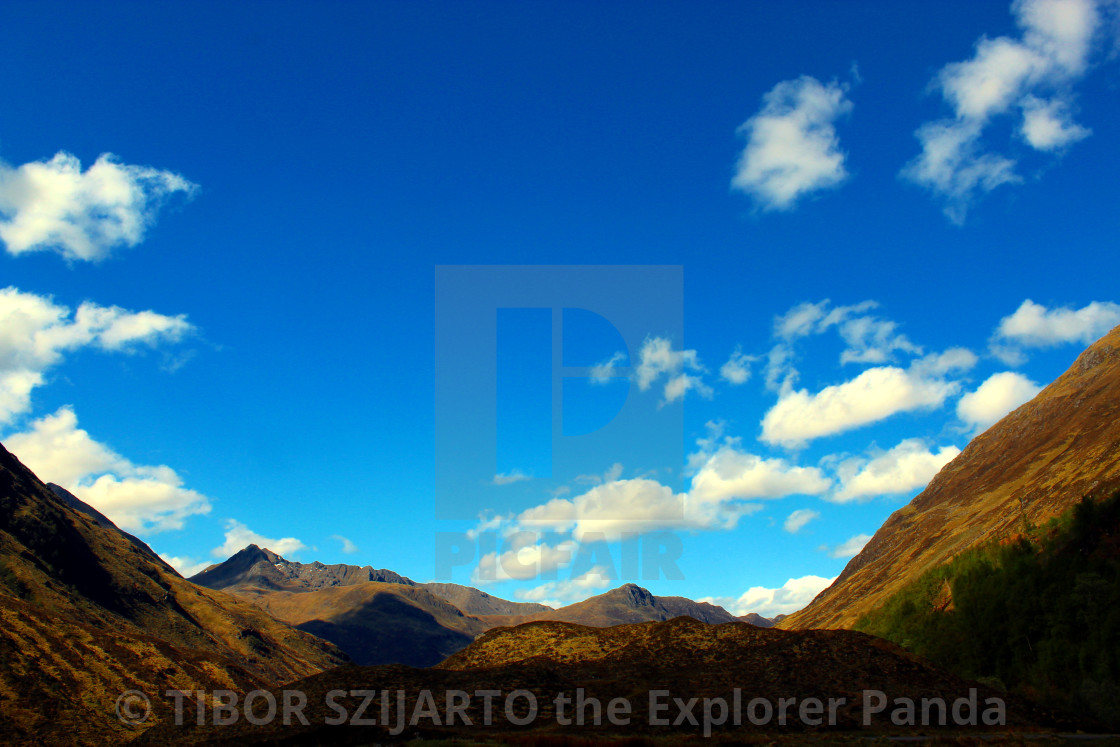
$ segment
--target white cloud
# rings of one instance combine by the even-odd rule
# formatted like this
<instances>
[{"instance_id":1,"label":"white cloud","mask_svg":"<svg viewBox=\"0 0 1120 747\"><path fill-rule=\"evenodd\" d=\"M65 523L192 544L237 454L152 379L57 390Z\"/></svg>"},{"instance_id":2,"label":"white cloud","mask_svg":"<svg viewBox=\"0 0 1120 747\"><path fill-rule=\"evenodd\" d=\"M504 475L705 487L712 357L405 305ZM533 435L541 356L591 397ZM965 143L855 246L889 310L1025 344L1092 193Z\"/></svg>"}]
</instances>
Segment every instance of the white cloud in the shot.
<instances>
[{"instance_id":1,"label":"white cloud","mask_svg":"<svg viewBox=\"0 0 1120 747\"><path fill-rule=\"evenodd\" d=\"M187 516L209 513L211 506L206 496L184 487L182 478L171 467L136 465L90 437L86 431L77 427L77 419L71 407L64 407L52 414L33 422L29 431L13 434L5 439L9 450L42 479L61 485L104 514L118 526L126 531L143 533L182 528Z\"/></svg>"},{"instance_id":2,"label":"white cloud","mask_svg":"<svg viewBox=\"0 0 1120 747\"><path fill-rule=\"evenodd\" d=\"M858 554L871 539L872 535L860 534L852 537L839 545L830 552L830 557L841 559L851 558Z\"/></svg>"},{"instance_id":3,"label":"white cloud","mask_svg":"<svg viewBox=\"0 0 1120 747\"><path fill-rule=\"evenodd\" d=\"M620 351L614 353L610 358L592 367L590 373L589 377L592 384L603 385L611 382L614 377L615 370L619 368L626 362L627 358L625 353Z\"/></svg>"},{"instance_id":4,"label":"white cloud","mask_svg":"<svg viewBox=\"0 0 1120 747\"><path fill-rule=\"evenodd\" d=\"M960 450L953 446L942 447L935 452L929 449L922 439L906 439L891 449L876 455L869 459L859 458L847 460L839 465L837 471L841 481L841 487L831 499L841 503L874 496L909 493L923 488L941 468L959 454Z\"/></svg>"},{"instance_id":5,"label":"white cloud","mask_svg":"<svg viewBox=\"0 0 1120 747\"><path fill-rule=\"evenodd\" d=\"M336 534L331 536L331 538L341 543L341 551L345 554L353 554L358 552L359 548L349 539L341 535Z\"/></svg>"},{"instance_id":6,"label":"white cloud","mask_svg":"<svg viewBox=\"0 0 1120 747\"><path fill-rule=\"evenodd\" d=\"M550 573L573 562L578 544L572 540L564 540L554 545L539 541L540 535L534 532L517 532L508 537L509 548L500 553L490 552L481 558L472 575L472 582L479 584L488 584L514 580L528 580Z\"/></svg>"},{"instance_id":7,"label":"white cloud","mask_svg":"<svg viewBox=\"0 0 1120 747\"><path fill-rule=\"evenodd\" d=\"M794 363L794 344L797 340L836 329L846 346L840 355L840 364L861 363L884 363L894 360L896 351L912 355L919 355L924 351L899 332L897 323L866 313L878 307L878 302L867 300L852 305L831 307L829 298L818 302L804 302L796 305L784 314L774 317L774 336L778 341L768 355L766 369L767 388L776 391L788 390L794 385L799 375Z\"/></svg>"},{"instance_id":8,"label":"white cloud","mask_svg":"<svg viewBox=\"0 0 1120 747\"><path fill-rule=\"evenodd\" d=\"M519 470L515 469L507 473L497 473L492 477L491 484L498 486L502 486L532 479L531 476L525 474Z\"/></svg>"},{"instance_id":9,"label":"white cloud","mask_svg":"<svg viewBox=\"0 0 1120 747\"><path fill-rule=\"evenodd\" d=\"M738 598L728 597L706 597L697 601L720 605L736 616L742 616L753 612L767 618L771 618L780 614L790 614L803 608L835 580L817 576L811 575L798 578L791 578L782 586L777 588L751 587Z\"/></svg>"},{"instance_id":10,"label":"white cloud","mask_svg":"<svg viewBox=\"0 0 1120 747\"><path fill-rule=\"evenodd\" d=\"M616 536L622 532L649 529L654 522L658 527L679 526L685 524L685 505L684 496L653 480L639 478L620 480L597 485L580 495L572 498L555 498L543 504L527 509L516 517L522 526L559 531L571 531L578 539L588 534Z\"/></svg>"},{"instance_id":11,"label":"white cloud","mask_svg":"<svg viewBox=\"0 0 1120 747\"><path fill-rule=\"evenodd\" d=\"M812 509L799 509L790 513L783 525L783 528L786 532L795 534L810 522L816 519L820 518L820 513Z\"/></svg>"},{"instance_id":12,"label":"white cloud","mask_svg":"<svg viewBox=\"0 0 1120 747\"><path fill-rule=\"evenodd\" d=\"M835 82L826 85L809 75L781 82L764 96L762 109L738 128L748 140L740 157L731 183L732 187L751 195L762 210L789 210L803 197L817 191L838 186L849 176L844 165L845 155L840 149L834 123L853 109L844 88Z\"/></svg>"},{"instance_id":13,"label":"white cloud","mask_svg":"<svg viewBox=\"0 0 1120 747\"><path fill-rule=\"evenodd\" d=\"M944 66L934 81L955 116L924 124L915 132L923 151L902 170L901 176L930 190L944 200L946 214L954 223L962 224L974 199L1004 184L1020 182L1015 161L1001 155L985 152L982 136L986 127L997 117L1023 112L1018 132L1031 147L1044 151L1058 150L1089 135L1089 130L1073 122L1070 116L1073 84L1086 72L1100 19L1094 0L1017 0L1011 7L1021 32L1018 38L980 38L971 59Z\"/></svg>"},{"instance_id":14,"label":"white cloud","mask_svg":"<svg viewBox=\"0 0 1120 747\"><path fill-rule=\"evenodd\" d=\"M566 581L554 581L545 583L530 589L522 589L515 591L515 597L522 601L539 603L556 608L581 601L609 586L611 580L608 569L602 566L595 566L584 574Z\"/></svg>"},{"instance_id":15,"label":"white cloud","mask_svg":"<svg viewBox=\"0 0 1120 747\"><path fill-rule=\"evenodd\" d=\"M52 249L70 260L96 261L106 258L116 246L137 246L154 220L160 205L172 194L180 191L190 196L198 187L175 173L142 166L122 164L111 154L104 154L84 173L79 160L71 154L60 152L48 161L31 162L15 168L0 161L0 238L12 255Z\"/></svg>"},{"instance_id":16,"label":"white cloud","mask_svg":"<svg viewBox=\"0 0 1120 747\"><path fill-rule=\"evenodd\" d=\"M904 334L897 333L897 323L870 316L859 316L842 321L839 326L840 334L848 346L841 354L841 364L864 363L882 364L891 361L895 350L917 355L922 353L922 349L911 342Z\"/></svg>"},{"instance_id":17,"label":"white cloud","mask_svg":"<svg viewBox=\"0 0 1120 747\"><path fill-rule=\"evenodd\" d=\"M975 355L959 349L917 360L907 370L892 366L869 368L853 379L837 385L828 386L813 395L807 389L783 391L777 403L763 417L761 441L795 448L813 439L846 431L884 419L896 413L936 408L959 389L959 384L943 377L949 372L967 368L975 363Z\"/></svg>"},{"instance_id":18,"label":"white cloud","mask_svg":"<svg viewBox=\"0 0 1120 747\"><path fill-rule=\"evenodd\" d=\"M1066 103L1059 101L1045 101L1032 96L1025 98L1021 105L1023 110L1023 121L1020 128L1020 134L1033 148L1043 151L1059 150L1091 135L1091 130L1073 122Z\"/></svg>"},{"instance_id":19,"label":"white cloud","mask_svg":"<svg viewBox=\"0 0 1120 747\"><path fill-rule=\"evenodd\" d=\"M288 537L277 539L267 538L251 530L244 524L233 519L228 519L225 523L226 529L224 543L210 551L215 558L227 558L235 554L249 545L254 544L263 549L268 549L281 556L288 557L306 548L304 543L293 537Z\"/></svg>"},{"instance_id":20,"label":"white cloud","mask_svg":"<svg viewBox=\"0 0 1120 747\"><path fill-rule=\"evenodd\" d=\"M1025 359L1023 348L1047 348L1069 343L1090 344L1120 324L1120 305L1110 302L1092 302L1078 310L1065 307L1050 309L1027 298L1014 313L1001 319L991 341L991 352L1009 365L1020 365Z\"/></svg>"},{"instance_id":21,"label":"white cloud","mask_svg":"<svg viewBox=\"0 0 1120 747\"><path fill-rule=\"evenodd\" d=\"M739 450L734 440L726 440L721 446L707 440L711 452L693 460L695 470L689 491L681 494L654 480L643 478L609 480L571 498L556 498L522 512L515 518L519 525L536 530L570 531L577 540L616 539L623 533L670 529L731 529L742 515L759 510L759 505L745 501L773 499L800 494L820 494L831 488L831 482L818 468L794 466L782 459L767 459Z\"/></svg>"},{"instance_id":22,"label":"white cloud","mask_svg":"<svg viewBox=\"0 0 1120 747\"><path fill-rule=\"evenodd\" d=\"M740 347L736 347L727 361L720 367L720 375L722 379L733 385L742 385L748 381L751 374L750 363L758 359L754 356L750 356L743 353Z\"/></svg>"},{"instance_id":23,"label":"white cloud","mask_svg":"<svg viewBox=\"0 0 1120 747\"><path fill-rule=\"evenodd\" d=\"M64 353L90 346L108 352L132 352L142 345L153 346L160 343L177 341L194 329L184 316L167 316L150 311L132 312L115 306L105 307L89 302L82 303L75 312L49 298L8 287L0 290L0 425L11 422L13 418L29 409L32 390L44 383L44 373L62 361Z\"/></svg>"},{"instance_id":24,"label":"white cloud","mask_svg":"<svg viewBox=\"0 0 1120 747\"><path fill-rule=\"evenodd\" d=\"M213 564L206 561L197 561L193 558L189 557L183 557L160 554L159 557L169 564L185 578L189 578L201 572Z\"/></svg>"},{"instance_id":25,"label":"white cloud","mask_svg":"<svg viewBox=\"0 0 1120 747\"><path fill-rule=\"evenodd\" d=\"M972 428L974 433L979 433L1004 417L1008 413L1037 395L1042 387L1021 374L1014 372L1001 372L991 376L974 391L963 395L957 405L957 416Z\"/></svg>"},{"instance_id":26,"label":"white cloud","mask_svg":"<svg viewBox=\"0 0 1120 747\"><path fill-rule=\"evenodd\" d=\"M639 363L634 372L635 381L641 391L646 391L663 376L666 377L662 404L669 404L683 397L686 392L691 390L703 397L708 398L712 396L712 391L696 374L706 373L706 368L701 364L695 350L674 350L670 341L661 337L647 337L639 351Z\"/></svg>"},{"instance_id":27,"label":"white cloud","mask_svg":"<svg viewBox=\"0 0 1120 747\"><path fill-rule=\"evenodd\" d=\"M816 467L797 467L779 458L768 459L739 450L731 442L724 445L715 452L692 478L690 490L688 494L690 509L714 517L708 520L715 524L718 509L729 501L751 499L775 499L797 494L816 495L825 492L832 484Z\"/></svg>"}]
</instances>

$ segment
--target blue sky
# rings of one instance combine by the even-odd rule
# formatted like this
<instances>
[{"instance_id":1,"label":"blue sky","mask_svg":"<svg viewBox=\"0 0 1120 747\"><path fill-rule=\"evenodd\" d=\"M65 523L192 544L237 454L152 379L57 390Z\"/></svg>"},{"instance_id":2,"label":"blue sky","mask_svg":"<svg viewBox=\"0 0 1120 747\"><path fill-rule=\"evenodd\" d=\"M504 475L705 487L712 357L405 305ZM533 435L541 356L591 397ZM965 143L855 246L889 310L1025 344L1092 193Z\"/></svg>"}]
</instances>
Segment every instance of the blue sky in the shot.
<instances>
[{"instance_id":1,"label":"blue sky","mask_svg":"<svg viewBox=\"0 0 1120 747\"><path fill-rule=\"evenodd\" d=\"M0 439L45 479L64 484L189 572L255 541L294 559L386 566L421 581L447 574L505 597L566 603L633 579L657 593L713 598L738 612L780 613L805 604L890 513L906 503L971 436L1061 373L1084 346L1120 322L1117 293L1118 17L1116 2L1031 0L1015 3L441 3L97 4L7 3L0 36Z\"/></svg>"}]
</instances>

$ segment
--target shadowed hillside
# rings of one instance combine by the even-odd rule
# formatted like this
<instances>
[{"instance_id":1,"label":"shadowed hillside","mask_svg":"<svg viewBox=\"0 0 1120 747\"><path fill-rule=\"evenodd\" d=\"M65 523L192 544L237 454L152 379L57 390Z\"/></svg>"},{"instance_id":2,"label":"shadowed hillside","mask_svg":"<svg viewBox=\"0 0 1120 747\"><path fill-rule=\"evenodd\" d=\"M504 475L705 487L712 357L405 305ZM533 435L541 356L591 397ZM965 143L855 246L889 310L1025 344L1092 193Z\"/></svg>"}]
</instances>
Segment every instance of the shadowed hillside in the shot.
<instances>
[{"instance_id":1,"label":"shadowed hillside","mask_svg":"<svg viewBox=\"0 0 1120 747\"><path fill-rule=\"evenodd\" d=\"M972 695L981 710L997 692L933 668L893 644L853 631L788 631L764 629L739 622L711 625L682 616L669 621L600 628L557 622L539 622L488 631L470 646L433 669L421 670L398 666L344 667L309 678L295 685L308 696L307 725L253 727L243 722L225 729L209 727L191 731L198 740L219 738L249 744L281 739L293 744L366 744L414 739L490 737L517 733L525 744L558 734L578 739L647 736L703 736L702 705L695 705L696 723L681 717L681 704L691 698L709 698L713 714L717 698L728 704L727 724L709 724L712 734L734 737L817 735L822 745L845 732L878 733L898 731L885 710L863 725L864 690L880 690L893 698L940 698L949 704ZM389 724L394 724L401 690L405 714L412 714L422 691L435 693L429 714L402 732L391 732L383 725L323 725L338 712L325 705L327 693L334 691L349 715L358 703L340 696L354 691L375 689L367 713L381 719L381 691L388 691ZM781 698L836 700L834 727L791 709L780 723L774 710L768 720L759 705L754 724L743 714L740 727L732 727L731 709L737 691L742 715L756 697L776 705ZM462 711L472 724L447 727L447 690L473 694L486 689L498 693L492 709L492 726L486 726L483 698L471 696ZM530 723L518 729L507 719L503 698L518 689L532 693L539 710ZM1005 701L1007 725L1022 728L1048 722L1048 715L1016 698ZM598 726L594 707L584 708L583 723L562 723L561 719L574 719L574 702L558 703L557 696L599 700ZM613 699L625 701L630 723L612 726L605 709ZM650 691L660 691L666 711L650 715ZM521 707L510 710L514 717L528 717L527 696L521 695Z\"/></svg>"},{"instance_id":2,"label":"shadowed hillside","mask_svg":"<svg viewBox=\"0 0 1120 747\"><path fill-rule=\"evenodd\" d=\"M345 659L335 647L272 619L257 608L230 595L193 586L152 554L151 550L88 507L73 507L76 497L57 495L0 445L0 735L7 741L37 740L47 743L101 743L123 739L134 733L115 717L115 701L126 689L158 694L168 689L237 688L277 685L339 664ZM167 716L167 705L158 701L148 726Z\"/></svg>"},{"instance_id":3,"label":"shadowed hillside","mask_svg":"<svg viewBox=\"0 0 1120 747\"><path fill-rule=\"evenodd\" d=\"M837 580L804 609L779 624L786 629L852 627L860 616L884 604L892 595L930 569L987 540L1016 534L1027 524L1040 525L1074 505L1087 493L1111 494L1120 484L1120 328L1116 328L1084 351L1070 369L1027 403L972 440L965 450L942 469L925 490L904 507L893 513L859 554L851 560Z\"/></svg>"},{"instance_id":4,"label":"shadowed hillside","mask_svg":"<svg viewBox=\"0 0 1120 747\"><path fill-rule=\"evenodd\" d=\"M377 664L400 663L415 666L432 666L467 645L488 627L477 618L465 615L457 608L421 587L375 582L374 581L307 592L259 592L247 591L239 593L278 619L336 644L357 664Z\"/></svg>"}]
</instances>

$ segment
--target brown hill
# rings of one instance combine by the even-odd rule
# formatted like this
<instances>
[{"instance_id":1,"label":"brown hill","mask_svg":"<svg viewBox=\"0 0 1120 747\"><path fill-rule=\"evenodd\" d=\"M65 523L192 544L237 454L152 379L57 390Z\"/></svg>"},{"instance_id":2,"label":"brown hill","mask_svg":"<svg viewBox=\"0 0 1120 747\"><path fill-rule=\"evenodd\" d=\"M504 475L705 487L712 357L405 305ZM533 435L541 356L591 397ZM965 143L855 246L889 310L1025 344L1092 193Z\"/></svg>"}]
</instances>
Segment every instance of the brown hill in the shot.
<instances>
[{"instance_id":1,"label":"brown hill","mask_svg":"<svg viewBox=\"0 0 1120 747\"><path fill-rule=\"evenodd\" d=\"M1028 523L1039 525L1069 508L1087 494L1109 495L1120 486L1120 326L1089 347L1066 372L1035 397L977 437L935 477L921 494L890 516L862 551L849 562L842 574L807 607L780 623L786 629L852 627L861 614L881 606L888 598L929 569L986 540L1015 535Z\"/></svg>"},{"instance_id":2,"label":"brown hill","mask_svg":"<svg viewBox=\"0 0 1120 747\"><path fill-rule=\"evenodd\" d=\"M335 647L276 621L257 608L226 594L195 587L161 561L152 560L151 550L88 507L72 507L76 497L60 498L0 445L0 740L99 744L135 735L114 716L116 698L127 689L154 695L170 689L239 688L283 683L339 664L345 659ZM167 716L168 706L157 699L148 726Z\"/></svg>"},{"instance_id":3,"label":"brown hill","mask_svg":"<svg viewBox=\"0 0 1120 747\"><path fill-rule=\"evenodd\" d=\"M421 738L485 738L515 731L522 745L549 738L559 745L562 739L703 734L703 704L692 706L699 725L681 717L681 704L692 698L723 698L729 723L711 730L730 739L754 739L757 733L817 735L819 743L831 743L839 731L902 731L891 724L890 709L870 716L870 727L863 727L863 691L879 690L890 698L941 698L950 706L974 688L979 711L987 708L986 698L1001 697L997 692L931 667L893 644L853 631L787 631L760 628L737 622L710 626L687 616L668 621L600 628L557 622L539 622L492 630L436 668L420 670L403 667L341 667L292 685L307 695L307 725L253 727L243 722L221 731L208 727L196 730L193 739L217 738L241 744L272 743L272 739L301 744L363 744ZM382 722L380 693L388 691L389 725L396 724L397 690L403 691L404 715L413 714L422 692L433 693L429 714L395 736L382 725L323 725L339 713L327 705L329 691L348 718L355 714L360 698L346 697L354 691L369 691L374 697L365 717ZM533 693L539 710L528 726L515 729L506 717L505 698L517 689ZM1024 702L1004 696L1008 726L1024 727L1046 722L1047 716ZM836 699L834 727L814 726L811 712L804 721L797 709L809 698ZM563 716L573 718L573 700L581 696L600 703L599 725L595 725L594 707L585 709L585 724L564 725L558 720L557 696L570 697ZM454 689L470 699L464 712L472 724L447 726L447 692ZM616 698L626 700L631 723L613 726L607 714L607 703ZM663 691L665 725L650 721L650 691ZM482 691L495 691L492 726L486 727ZM761 706L750 712L749 705L754 698L764 699L773 709L768 721ZM779 700L796 698L785 719L778 721ZM737 688L741 710L740 727L730 726ZM523 694L513 715L524 716L527 702ZM908 733L930 733L918 725ZM750 723L748 714L753 712L760 723ZM149 735L171 738L171 731Z\"/></svg>"}]
</instances>

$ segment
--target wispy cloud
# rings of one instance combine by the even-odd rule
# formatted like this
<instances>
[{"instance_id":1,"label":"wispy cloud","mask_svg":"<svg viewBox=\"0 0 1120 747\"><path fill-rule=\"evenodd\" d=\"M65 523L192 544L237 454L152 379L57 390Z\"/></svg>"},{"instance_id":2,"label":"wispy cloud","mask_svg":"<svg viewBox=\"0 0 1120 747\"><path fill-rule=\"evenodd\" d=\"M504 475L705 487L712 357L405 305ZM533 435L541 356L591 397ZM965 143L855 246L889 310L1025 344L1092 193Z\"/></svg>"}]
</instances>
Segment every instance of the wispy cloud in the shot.
<instances>
[{"instance_id":1,"label":"wispy cloud","mask_svg":"<svg viewBox=\"0 0 1120 747\"><path fill-rule=\"evenodd\" d=\"M799 509L790 513L783 525L784 531L794 534L798 533L802 528L812 521L820 518L820 513L812 509Z\"/></svg>"},{"instance_id":2,"label":"wispy cloud","mask_svg":"<svg viewBox=\"0 0 1120 747\"><path fill-rule=\"evenodd\" d=\"M701 375L707 371L701 363L695 350L674 349L670 340L665 337L647 337L639 351L639 363L634 372L635 381L641 391L647 391L660 380L664 379L663 397L662 405L670 404L684 397L687 391L693 391L701 397L710 398L713 393L711 388L702 380Z\"/></svg>"},{"instance_id":3,"label":"wispy cloud","mask_svg":"<svg viewBox=\"0 0 1120 747\"><path fill-rule=\"evenodd\" d=\"M999 117L1017 119L1017 135L1032 149L1049 152L1060 150L1090 135L1089 130L1073 121L1073 86L1088 70L1094 38L1101 25L1097 3L1092 0L1018 0L1010 6L1021 33L1016 37L979 38L972 58L944 66L932 83L953 111L953 116L925 123L915 133L923 151L900 172L902 177L931 191L943 201L945 215L956 224L963 223L970 207L978 198L1002 185L1021 182L1015 159L988 150L982 138L987 127Z\"/></svg>"},{"instance_id":4,"label":"wispy cloud","mask_svg":"<svg viewBox=\"0 0 1120 747\"><path fill-rule=\"evenodd\" d=\"M331 536L331 538L341 543L341 551L345 554L356 554L360 549L349 539L341 535L336 534Z\"/></svg>"},{"instance_id":5,"label":"wispy cloud","mask_svg":"<svg viewBox=\"0 0 1120 747\"><path fill-rule=\"evenodd\" d=\"M515 469L507 473L497 473L492 477L491 484L498 486L503 486L532 479L531 476Z\"/></svg>"}]
</instances>

